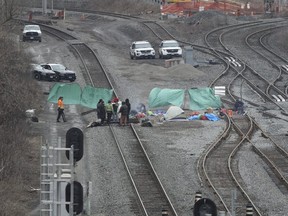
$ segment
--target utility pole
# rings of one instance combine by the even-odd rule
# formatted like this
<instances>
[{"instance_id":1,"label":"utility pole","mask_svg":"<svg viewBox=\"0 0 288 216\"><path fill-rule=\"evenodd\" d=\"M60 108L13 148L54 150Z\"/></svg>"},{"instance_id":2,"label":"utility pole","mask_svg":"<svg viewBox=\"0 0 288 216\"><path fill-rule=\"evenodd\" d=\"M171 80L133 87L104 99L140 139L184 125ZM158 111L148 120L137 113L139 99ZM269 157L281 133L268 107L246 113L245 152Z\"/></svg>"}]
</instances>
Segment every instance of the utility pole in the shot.
<instances>
[{"instance_id":1,"label":"utility pole","mask_svg":"<svg viewBox=\"0 0 288 216\"><path fill-rule=\"evenodd\" d=\"M43 14L47 14L47 0L42 0L42 12Z\"/></svg>"}]
</instances>

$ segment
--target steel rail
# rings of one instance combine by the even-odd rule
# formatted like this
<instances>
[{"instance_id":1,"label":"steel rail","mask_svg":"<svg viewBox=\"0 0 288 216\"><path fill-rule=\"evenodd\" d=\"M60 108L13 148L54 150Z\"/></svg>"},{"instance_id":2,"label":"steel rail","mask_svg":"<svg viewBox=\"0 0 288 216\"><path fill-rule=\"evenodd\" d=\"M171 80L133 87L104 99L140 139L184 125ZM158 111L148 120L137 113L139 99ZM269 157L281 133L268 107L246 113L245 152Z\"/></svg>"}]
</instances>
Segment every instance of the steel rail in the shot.
<instances>
[{"instance_id":1,"label":"steel rail","mask_svg":"<svg viewBox=\"0 0 288 216\"><path fill-rule=\"evenodd\" d=\"M144 203L141 197L140 192L139 192L136 184L134 180L128 165L125 159L124 153L123 152L121 148L118 140L114 130L112 126L110 124L109 127L113 135L113 137L117 146L119 152L121 156L123 162L125 166L127 172L129 176L134 188L141 205L143 211L146 216L149 216L144 204Z\"/></svg>"},{"instance_id":2,"label":"steel rail","mask_svg":"<svg viewBox=\"0 0 288 216\"><path fill-rule=\"evenodd\" d=\"M282 107L282 106L275 102L267 92L264 92L260 89L247 78L243 75L244 70L241 71L243 72L239 72L240 76L244 79L245 79L248 84L257 92L263 97L265 97L262 99L267 99L282 110L282 112L286 113L286 109ZM268 85L266 89L267 90L271 84L271 83L267 81L267 80L254 70L247 64L242 61L243 66L244 65L245 69L246 67L250 69L252 73L251 72L251 76L253 74L261 78L268 84L265 85ZM224 44L222 40L223 34L222 32L218 38L222 45L223 46L225 47L225 50L229 51L229 52L235 59L239 59L236 55L229 50ZM217 28L221 30L225 29L229 29L229 30L225 32L229 32L233 30L234 29L230 30L230 26L226 27ZM205 40L207 44L209 46L208 37L210 34L208 32L205 36ZM281 22L285 22L283 21L273 21L275 22L270 22L267 24L271 24ZM217 31L217 29L213 30L212 31L213 33ZM263 22L259 23L258 24L259 25L263 24L261 23ZM244 26L240 26L239 28L241 28ZM256 26L257 24L257 23L255 24ZM249 25L247 26L248 28L249 26ZM216 49L215 52L217 52ZM216 82L216 81L217 80L213 81ZM234 27L236 26L231 26ZM238 29L237 27L236 29Z\"/></svg>"},{"instance_id":3,"label":"steel rail","mask_svg":"<svg viewBox=\"0 0 288 216\"><path fill-rule=\"evenodd\" d=\"M253 150L254 150L268 162L272 168L272 170L276 171L276 174L280 180L282 180L287 188L288 190L288 177L287 175L285 176L282 171L278 168L277 164L270 159L269 160L269 155L265 155L265 153L258 148L255 144L253 144L251 140L249 140L253 145ZM256 126L266 138L270 140L270 141L273 145L274 146L276 151L277 151L284 156L287 160L288 162L288 151L287 151L275 142L261 127L253 118L253 122ZM285 165L288 166L288 164Z\"/></svg>"},{"instance_id":4,"label":"steel rail","mask_svg":"<svg viewBox=\"0 0 288 216\"><path fill-rule=\"evenodd\" d=\"M131 124L131 126L132 130L140 145L142 150L144 153L149 164L153 171L158 183L159 184L161 188L163 193L164 193L167 200L170 206L170 207L172 210L173 215L177 216L178 215L173 205L172 204L172 203L160 179L157 174L156 170L155 170L153 165L144 147L142 141L141 143L141 139L140 139L138 134L137 133L133 124Z\"/></svg>"},{"instance_id":5,"label":"steel rail","mask_svg":"<svg viewBox=\"0 0 288 216\"><path fill-rule=\"evenodd\" d=\"M249 201L258 215L261 216L262 214L253 201L245 190L241 185L237 179L237 178L233 171L232 164L233 157L234 157L241 146L244 142L244 141L249 140L249 135L250 137L252 133L254 128L253 127L253 121L251 117L247 115L245 116L248 118L250 127L249 127L248 131L243 133L243 130L240 128L239 127L236 122L232 119L232 122L238 133L242 135L242 139L239 143L233 150L229 156L228 161L228 167L231 175L238 187Z\"/></svg>"},{"instance_id":6,"label":"steel rail","mask_svg":"<svg viewBox=\"0 0 288 216\"><path fill-rule=\"evenodd\" d=\"M272 88L277 92L284 97L286 97L285 93L279 89L274 84L277 79L279 79L282 73L281 67L278 66L280 65L275 64L271 59L267 57L262 53L258 50L259 49L257 45L257 48L257 49L255 48L249 43L249 39L257 34L261 33L262 32L277 28L281 28L281 26L275 26L277 27L272 27L260 30L252 33L247 36L246 35L245 41L248 47L252 50L258 54L263 58L266 60L279 71L279 74L275 80L271 83L266 79L264 77L260 77L266 82L270 84L269 85L266 91L266 94L268 94L269 88ZM260 40L260 42L259 42L262 47L264 47L262 42L261 44L261 42L263 36L261 36L259 40ZM278 55L277 54L270 51L268 51L274 55L274 56L278 57Z\"/></svg>"}]
</instances>

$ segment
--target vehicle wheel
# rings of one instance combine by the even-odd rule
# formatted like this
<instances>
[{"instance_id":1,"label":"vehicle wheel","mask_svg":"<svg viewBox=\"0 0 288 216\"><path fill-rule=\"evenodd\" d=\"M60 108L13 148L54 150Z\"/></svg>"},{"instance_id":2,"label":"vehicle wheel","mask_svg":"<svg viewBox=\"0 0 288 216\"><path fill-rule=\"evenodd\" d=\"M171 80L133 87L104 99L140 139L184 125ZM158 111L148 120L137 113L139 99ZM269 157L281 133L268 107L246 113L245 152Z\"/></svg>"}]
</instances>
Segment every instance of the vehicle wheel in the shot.
<instances>
[{"instance_id":1,"label":"vehicle wheel","mask_svg":"<svg viewBox=\"0 0 288 216\"><path fill-rule=\"evenodd\" d=\"M73 82L75 81L75 79L71 79L68 81Z\"/></svg>"},{"instance_id":2,"label":"vehicle wheel","mask_svg":"<svg viewBox=\"0 0 288 216\"><path fill-rule=\"evenodd\" d=\"M60 80L60 76L58 74L55 76L55 79L58 83Z\"/></svg>"},{"instance_id":3,"label":"vehicle wheel","mask_svg":"<svg viewBox=\"0 0 288 216\"><path fill-rule=\"evenodd\" d=\"M134 58L136 61L137 57L134 53Z\"/></svg>"},{"instance_id":4,"label":"vehicle wheel","mask_svg":"<svg viewBox=\"0 0 288 216\"><path fill-rule=\"evenodd\" d=\"M35 79L37 80L41 80L41 75L39 73L35 73L34 76Z\"/></svg>"},{"instance_id":5,"label":"vehicle wheel","mask_svg":"<svg viewBox=\"0 0 288 216\"><path fill-rule=\"evenodd\" d=\"M132 56L130 52L130 57L133 61L133 54Z\"/></svg>"},{"instance_id":6,"label":"vehicle wheel","mask_svg":"<svg viewBox=\"0 0 288 216\"><path fill-rule=\"evenodd\" d=\"M41 39L39 39L39 42L41 42Z\"/></svg>"}]
</instances>

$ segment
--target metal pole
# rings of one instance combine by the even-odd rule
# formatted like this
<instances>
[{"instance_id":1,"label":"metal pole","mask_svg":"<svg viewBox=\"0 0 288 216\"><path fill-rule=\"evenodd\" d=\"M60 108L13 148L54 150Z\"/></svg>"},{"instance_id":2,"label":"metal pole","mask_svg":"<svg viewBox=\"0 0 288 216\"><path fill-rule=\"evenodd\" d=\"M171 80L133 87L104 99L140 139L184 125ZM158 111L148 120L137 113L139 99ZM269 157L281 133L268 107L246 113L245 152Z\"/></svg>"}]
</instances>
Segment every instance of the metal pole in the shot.
<instances>
[{"instance_id":1,"label":"metal pole","mask_svg":"<svg viewBox=\"0 0 288 216\"><path fill-rule=\"evenodd\" d=\"M242 77L241 79L240 91L240 95L241 101L243 101L242 92L243 87L243 83L244 81Z\"/></svg>"},{"instance_id":2,"label":"metal pole","mask_svg":"<svg viewBox=\"0 0 288 216\"><path fill-rule=\"evenodd\" d=\"M74 206L73 208L74 198L73 200L74 196L74 154L73 156L74 151L74 147L72 144L70 151L70 156L69 154L70 162L71 171L70 188L70 197L69 212L69 216L73 216L74 214Z\"/></svg>"},{"instance_id":3,"label":"metal pole","mask_svg":"<svg viewBox=\"0 0 288 216\"><path fill-rule=\"evenodd\" d=\"M61 203L60 205L61 201L61 182L59 181L61 178L61 167L59 166L57 166L57 201L56 199L57 205L57 215L61 215ZM57 152L57 163L60 164L61 164L61 152L60 150L56 150ZM58 137L58 148L61 148L61 137Z\"/></svg>"},{"instance_id":4,"label":"metal pole","mask_svg":"<svg viewBox=\"0 0 288 216\"><path fill-rule=\"evenodd\" d=\"M91 214L91 202L92 188L92 183L90 180L88 183L87 198L87 203L88 201L87 206L87 215L90 216Z\"/></svg>"},{"instance_id":5,"label":"metal pole","mask_svg":"<svg viewBox=\"0 0 288 216\"><path fill-rule=\"evenodd\" d=\"M235 207L235 203L237 196L236 192L237 193L236 189L235 189L231 191L231 195L232 199L231 200L231 210L232 216L236 216Z\"/></svg>"},{"instance_id":6,"label":"metal pole","mask_svg":"<svg viewBox=\"0 0 288 216\"><path fill-rule=\"evenodd\" d=\"M43 14L47 14L47 0L42 0L42 12Z\"/></svg>"}]
</instances>

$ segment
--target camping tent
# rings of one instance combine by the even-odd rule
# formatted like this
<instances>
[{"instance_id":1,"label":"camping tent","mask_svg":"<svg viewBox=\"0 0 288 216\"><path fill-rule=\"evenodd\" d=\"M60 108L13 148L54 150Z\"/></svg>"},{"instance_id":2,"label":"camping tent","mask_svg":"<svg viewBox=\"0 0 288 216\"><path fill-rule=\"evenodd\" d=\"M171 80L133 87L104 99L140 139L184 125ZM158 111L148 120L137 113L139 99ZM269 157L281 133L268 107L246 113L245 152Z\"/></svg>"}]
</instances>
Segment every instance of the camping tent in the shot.
<instances>
[{"instance_id":1,"label":"camping tent","mask_svg":"<svg viewBox=\"0 0 288 216\"><path fill-rule=\"evenodd\" d=\"M164 116L166 120L169 120L174 118L178 116L183 113L185 112L179 107L175 106L170 106L167 111L165 115Z\"/></svg>"}]
</instances>

